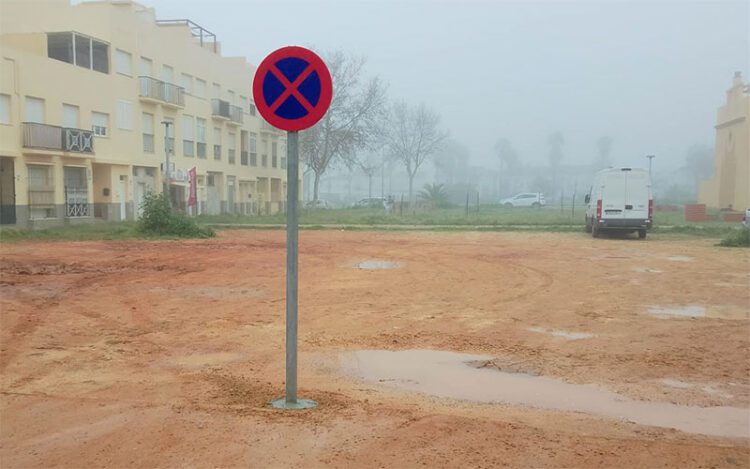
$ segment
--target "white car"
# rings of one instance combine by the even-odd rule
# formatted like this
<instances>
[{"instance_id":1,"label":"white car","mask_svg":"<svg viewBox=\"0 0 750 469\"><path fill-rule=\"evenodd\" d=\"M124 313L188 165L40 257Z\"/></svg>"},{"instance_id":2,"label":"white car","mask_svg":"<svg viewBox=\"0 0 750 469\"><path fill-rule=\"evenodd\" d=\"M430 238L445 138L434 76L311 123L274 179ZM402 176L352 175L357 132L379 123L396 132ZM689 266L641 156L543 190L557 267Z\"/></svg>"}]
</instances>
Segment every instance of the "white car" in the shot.
<instances>
[{"instance_id":1,"label":"white car","mask_svg":"<svg viewBox=\"0 0 750 469\"><path fill-rule=\"evenodd\" d=\"M750 208L747 209L742 223L745 228L750 230Z\"/></svg>"},{"instance_id":2,"label":"white car","mask_svg":"<svg viewBox=\"0 0 750 469\"><path fill-rule=\"evenodd\" d=\"M514 196L500 200L498 204L508 207L527 207L540 208L546 205L544 194L540 193L520 193Z\"/></svg>"}]
</instances>

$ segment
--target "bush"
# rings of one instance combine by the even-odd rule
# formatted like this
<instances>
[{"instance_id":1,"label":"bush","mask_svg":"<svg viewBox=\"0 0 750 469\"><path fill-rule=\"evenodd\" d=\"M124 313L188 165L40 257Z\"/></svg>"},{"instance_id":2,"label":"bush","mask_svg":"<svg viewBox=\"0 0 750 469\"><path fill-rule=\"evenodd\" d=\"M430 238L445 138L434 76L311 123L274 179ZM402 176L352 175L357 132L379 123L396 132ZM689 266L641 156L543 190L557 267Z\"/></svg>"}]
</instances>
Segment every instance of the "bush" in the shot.
<instances>
[{"instance_id":1,"label":"bush","mask_svg":"<svg viewBox=\"0 0 750 469\"><path fill-rule=\"evenodd\" d=\"M184 238L207 238L215 236L215 232L209 228L199 226L194 220L182 214L174 213L171 209L168 197L164 192L159 194L147 194L142 205L143 213L139 223L139 227L140 231L147 235L158 236L172 236Z\"/></svg>"},{"instance_id":2,"label":"bush","mask_svg":"<svg viewBox=\"0 0 750 469\"><path fill-rule=\"evenodd\" d=\"M720 241L719 245L726 247L750 247L750 229L741 229L735 231L724 238Z\"/></svg>"}]
</instances>

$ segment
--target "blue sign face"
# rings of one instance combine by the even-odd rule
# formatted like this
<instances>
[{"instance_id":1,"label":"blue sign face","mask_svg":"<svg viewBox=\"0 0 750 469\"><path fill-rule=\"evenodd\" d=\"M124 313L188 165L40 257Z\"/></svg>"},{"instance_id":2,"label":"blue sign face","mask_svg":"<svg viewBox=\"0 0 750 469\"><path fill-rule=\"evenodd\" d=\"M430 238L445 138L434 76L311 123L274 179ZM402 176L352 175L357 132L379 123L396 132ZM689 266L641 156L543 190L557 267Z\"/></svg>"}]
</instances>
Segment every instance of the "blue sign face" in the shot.
<instances>
[{"instance_id":1,"label":"blue sign face","mask_svg":"<svg viewBox=\"0 0 750 469\"><path fill-rule=\"evenodd\" d=\"M275 108L275 114L286 119L298 119L304 117L318 104L321 93L321 83L318 73L310 68L310 64L302 59L294 57L280 59L266 76L263 82L263 93L265 101L271 108Z\"/></svg>"},{"instance_id":2,"label":"blue sign face","mask_svg":"<svg viewBox=\"0 0 750 469\"><path fill-rule=\"evenodd\" d=\"M269 55L260 65L256 73L253 85L253 94L258 111L268 122L278 128L291 131L301 130L315 124L326 112L330 104L332 96L332 85L329 71L321 59L311 51L298 47L290 46L278 50Z\"/></svg>"}]
</instances>

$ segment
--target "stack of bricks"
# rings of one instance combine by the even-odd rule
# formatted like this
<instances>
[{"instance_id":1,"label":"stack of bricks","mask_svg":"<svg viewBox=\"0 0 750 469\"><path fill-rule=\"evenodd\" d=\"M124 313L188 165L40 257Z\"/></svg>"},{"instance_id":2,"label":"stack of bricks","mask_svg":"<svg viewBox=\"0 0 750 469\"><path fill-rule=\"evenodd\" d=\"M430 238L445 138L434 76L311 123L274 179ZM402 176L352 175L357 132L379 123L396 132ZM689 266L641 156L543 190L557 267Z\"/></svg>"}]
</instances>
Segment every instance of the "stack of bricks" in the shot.
<instances>
[{"instance_id":1,"label":"stack of bricks","mask_svg":"<svg viewBox=\"0 0 750 469\"><path fill-rule=\"evenodd\" d=\"M703 222L707 221L706 210L706 204L685 204L685 222Z\"/></svg>"}]
</instances>

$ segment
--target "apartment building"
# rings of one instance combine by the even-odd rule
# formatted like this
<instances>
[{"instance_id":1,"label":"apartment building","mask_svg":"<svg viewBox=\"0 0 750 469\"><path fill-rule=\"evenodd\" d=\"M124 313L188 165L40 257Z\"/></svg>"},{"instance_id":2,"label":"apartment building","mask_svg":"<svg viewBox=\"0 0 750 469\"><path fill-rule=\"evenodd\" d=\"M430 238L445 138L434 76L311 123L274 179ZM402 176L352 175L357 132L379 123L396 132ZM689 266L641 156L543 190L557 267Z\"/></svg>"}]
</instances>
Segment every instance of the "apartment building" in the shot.
<instances>
[{"instance_id":1,"label":"apartment building","mask_svg":"<svg viewBox=\"0 0 750 469\"><path fill-rule=\"evenodd\" d=\"M170 150L170 172L169 191L175 208L191 213L273 213L284 209L286 186L286 135L264 122L256 111L250 90L255 69L241 57L222 57L220 44L213 33L189 20L157 20L154 10L128 0L113 0L72 4L67 0L0 0L0 215L2 225L36 227L96 220L137 220L145 193L165 190L165 155ZM198 207L186 207L189 191L188 170L196 167Z\"/></svg>"},{"instance_id":2,"label":"apartment building","mask_svg":"<svg viewBox=\"0 0 750 469\"><path fill-rule=\"evenodd\" d=\"M750 85L743 80L741 72L735 72L732 85L726 92L726 103L718 108L715 128L716 132L714 155L714 174L712 178L701 183L698 200L710 207L735 210L743 212L750 207Z\"/></svg>"}]
</instances>

